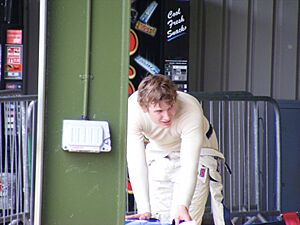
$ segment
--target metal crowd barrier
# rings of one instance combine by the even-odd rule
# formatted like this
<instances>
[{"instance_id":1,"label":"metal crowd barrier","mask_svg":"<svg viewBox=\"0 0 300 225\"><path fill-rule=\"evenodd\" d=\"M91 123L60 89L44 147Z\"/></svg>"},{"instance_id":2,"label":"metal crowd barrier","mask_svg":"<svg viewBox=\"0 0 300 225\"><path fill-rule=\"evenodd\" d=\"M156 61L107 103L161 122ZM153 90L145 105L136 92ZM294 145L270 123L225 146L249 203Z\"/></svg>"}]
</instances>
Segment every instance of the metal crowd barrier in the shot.
<instances>
[{"instance_id":1,"label":"metal crowd barrier","mask_svg":"<svg viewBox=\"0 0 300 225\"><path fill-rule=\"evenodd\" d=\"M254 96L247 92L218 92L214 93L192 93L202 104L205 114L208 118L216 131L218 138L220 151L224 154L226 162L231 170L231 174L226 171L225 167L220 167L223 183L224 204L229 210L231 214L233 224L250 224L256 222L266 222L270 219L280 215L281 199L281 192L280 185L281 181L280 172L280 113L279 108L275 100L269 97ZM209 206L206 211L206 215L210 213Z\"/></svg>"},{"instance_id":2,"label":"metal crowd barrier","mask_svg":"<svg viewBox=\"0 0 300 225\"><path fill-rule=\"evenodd\" d=\"M280 115L279 108L275 100L269 97L254 96L248 92L215 92L211 93L203 92L191 92L202 104L205 114L213 126L217 134L219 142L219 149L224 154L226 163L228 164L231 174L222 166L220 167L223 183L224 205L229 209L233 224L249 224L257 222L263 223L273 219L280 215L281 204L280 173ZM132 193L127 195L127 213L131 213L136 210ZM204 221L211 221L204 224L212 224L210 204L208 200L207 208L204 217Z\"/></svg>"},{"instance_id":3,"label":"metal crowd barrier","mask_svg":"<svg viewBox=\"0 0 300 225\"><path fill-rule=\"evenodd\" d=\"M0 155L0 224L14 225L16 224L33 225L33 217L34 177L35 153L36 121L36 106L37 96L0 96L0 148L1 146Z\"/></svg>"}]
</instances>

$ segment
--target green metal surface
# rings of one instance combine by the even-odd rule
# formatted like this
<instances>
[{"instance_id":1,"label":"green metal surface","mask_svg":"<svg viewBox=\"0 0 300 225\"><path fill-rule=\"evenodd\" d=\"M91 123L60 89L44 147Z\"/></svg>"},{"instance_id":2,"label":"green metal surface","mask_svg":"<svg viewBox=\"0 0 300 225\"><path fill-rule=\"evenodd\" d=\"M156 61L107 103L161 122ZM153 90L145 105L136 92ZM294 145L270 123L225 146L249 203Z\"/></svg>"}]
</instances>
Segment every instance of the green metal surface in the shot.
<instances>
[{"instance_id":1,"label":"green metal surface","mask_svg":"<svg viewBox=\"0 0 300 225\"><path fill-rule=\"evenodd\" d=\"M110 0L91 0L91 11L90 70L91 76L89 84L88 115L90 120L109 121L112 140L112 151L108 153L93 154L85 153L72 153L63 151L61 147L62 137L62 124L64 119L80 119L84 102L84 83L83 79L85 67L87 4L85 0L50 0L48 4L48 29L47 52L45 135L42 221L42 225L120 225L124 223L125 203L125 155L127 104L127 98L129 50L128 46L129 40L129 20L130 4L129 0L124 1Z\"/></svg>"}]
</instances>

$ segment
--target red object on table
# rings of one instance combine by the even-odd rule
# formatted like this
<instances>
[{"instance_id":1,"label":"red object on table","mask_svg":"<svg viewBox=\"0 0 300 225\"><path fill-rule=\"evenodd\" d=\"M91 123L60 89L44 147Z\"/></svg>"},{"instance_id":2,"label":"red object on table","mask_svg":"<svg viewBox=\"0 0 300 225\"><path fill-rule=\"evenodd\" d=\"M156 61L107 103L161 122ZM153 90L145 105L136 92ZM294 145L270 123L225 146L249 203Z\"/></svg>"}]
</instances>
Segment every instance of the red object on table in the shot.
<instances>
[{"instance_id":1,"label":"red object on table","mask_svg":"<svg viewBox=\"0 0 300 225\"><path fill-rule=\"evenodd\" d=\"M283 213L283 219L286 225L300 225L300 221L298 216L296 212L286 212L288 213Z\"/></svg>"}]
</instances>

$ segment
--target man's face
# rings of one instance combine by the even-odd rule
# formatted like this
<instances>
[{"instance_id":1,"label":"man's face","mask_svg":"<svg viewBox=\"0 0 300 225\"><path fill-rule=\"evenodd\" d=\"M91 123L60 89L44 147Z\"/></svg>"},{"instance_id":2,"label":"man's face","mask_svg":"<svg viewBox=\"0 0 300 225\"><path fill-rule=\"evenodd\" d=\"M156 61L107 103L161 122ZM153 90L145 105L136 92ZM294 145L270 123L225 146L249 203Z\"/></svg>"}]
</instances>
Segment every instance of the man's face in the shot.
<instances>
[{"instance_id":1,"label":"man's face","mask_svg":"<svg viewBox=\"0 0 300 225\"><path fill-rule=\"evenodd\" d=\"M173 117L174 117L176 110L175 104L171 105L166 103L163 101L162 101L158 104L150 104L148 108L148 113L152 121L157 124L164 128L167 128L171 126Z\"/></svg>"}]
</instances>

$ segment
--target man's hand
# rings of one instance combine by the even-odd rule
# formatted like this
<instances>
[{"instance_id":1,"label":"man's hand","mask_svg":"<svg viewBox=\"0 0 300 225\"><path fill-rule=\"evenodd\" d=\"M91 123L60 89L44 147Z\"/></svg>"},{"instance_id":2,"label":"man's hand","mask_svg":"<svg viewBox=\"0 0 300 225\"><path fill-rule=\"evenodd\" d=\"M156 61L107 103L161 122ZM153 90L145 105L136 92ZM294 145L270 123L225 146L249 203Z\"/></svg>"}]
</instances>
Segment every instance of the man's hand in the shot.
<instances>
[{"instance_id":1,"label":"man's hand","mask_svg":"<svg viewBox=\"0 0 300 225\"><path fill-rule=\"evenodd\" d=\"M127 215L126 214L125 219L136 219L143 220L147 220L151 218L151 213L149 212L144 212L146 213L140 213L131 215Z\"/></svg>"},{"instance_id":2,"label":"man's hand","mask_svg":"<svg viewBox=\"0 0 300 225\"><path fill-rule=\"evenodd\" d=\"M179 225L180 221L190 221L192 220L187 208L183 205L179 205L181 206L178 206L176 214L174 219L175 221L175 225Z\"/></svg>"}]
</instances>

